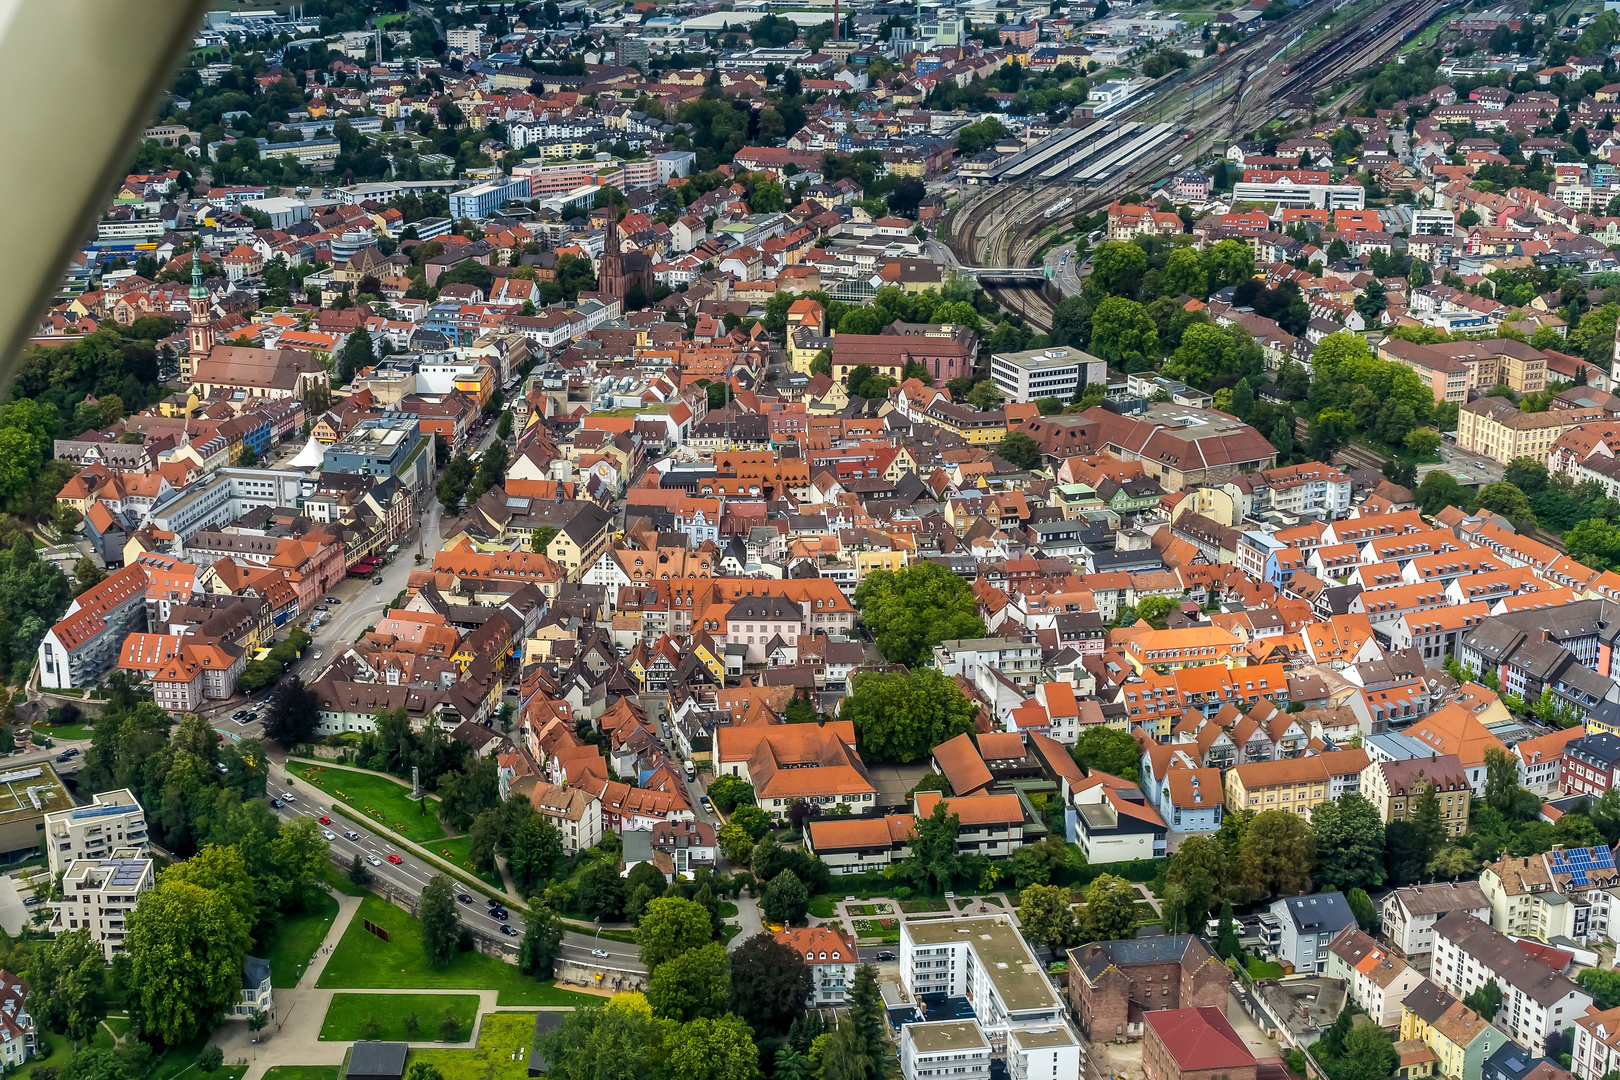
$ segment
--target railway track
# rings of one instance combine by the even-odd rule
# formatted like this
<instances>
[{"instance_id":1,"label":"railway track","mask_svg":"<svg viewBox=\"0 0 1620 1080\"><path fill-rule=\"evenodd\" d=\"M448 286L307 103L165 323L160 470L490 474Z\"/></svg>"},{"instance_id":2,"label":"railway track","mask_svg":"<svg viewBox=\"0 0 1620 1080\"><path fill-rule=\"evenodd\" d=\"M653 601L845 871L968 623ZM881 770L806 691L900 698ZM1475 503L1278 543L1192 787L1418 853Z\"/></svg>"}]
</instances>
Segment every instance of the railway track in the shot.
<instances>
[{"instance_id":1,"label":"railway track","mask_svg":"<svg viewBox=\"0 0 1620 1080\"><path fill-rule=\"evenodd\" d=\"M1262 46L1281 37L1260 38L1228 51L1223 60L1178 85L1192 95L1160 118L1182 121L1199 133L1191 142L1172 141L1142 154L1123 176L1117 173L1078 195L1075 187L1061 181L1011 192L993 187L958 208L948 225L949 247L968 265L1023 266L1039 247L1039 235L1050 224L1062 229L1102 208L1167 165L1169 157L1179 152L1195 158L1247 129L1264 125L1286 110L1282 87L1300 84L1314 93L1349 73L1381 59L1452 4L1455 0L1409 0L1381 14L1370 26L1342 28L1349 34L1342 42L1331 35L1313 44L1311 57L1303 64L1282 65L1277 60L1289 45L1269 56ZM1000 304L1040 331L1050 330L1055 304L1050 285L1039 289L987 282L984 289ZM1232 76L1232 89L1199 105L1197 91ZM1071 205L1054 218L1044 216L1052 203L1068 197ZM1125 111L1140 117L1152 111L1155 102L1148 99Z\"/></svg>"}]
</instances>

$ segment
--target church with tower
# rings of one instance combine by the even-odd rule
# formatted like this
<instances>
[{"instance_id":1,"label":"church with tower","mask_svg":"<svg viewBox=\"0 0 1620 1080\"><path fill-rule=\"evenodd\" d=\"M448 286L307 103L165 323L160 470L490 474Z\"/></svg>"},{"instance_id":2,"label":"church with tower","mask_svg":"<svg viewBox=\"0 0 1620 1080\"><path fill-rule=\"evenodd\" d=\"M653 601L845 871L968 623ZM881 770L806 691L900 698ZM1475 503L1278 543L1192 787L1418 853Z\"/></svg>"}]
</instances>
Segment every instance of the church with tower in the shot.
<instances>
[{"instance_id":1,"label":"church with tower","mask_svg":"<svg viewBox=\"0 0 1620 1080\"><path fill-rule=\"evenodd\" d=\"M214 344L210 295L204 283L200 253L194 248L192 263L191 284L189 292L189 342L188 353L182 363L182 374L188 381L191 377L196 362L208 356Z\"/></svg>"},{"instance_id":2,"label":"church with tower","mask_svg":"<svg viewBox=\"0 0 1620 1080\"><path fill-rule=\"evenodd\" d=\"M646 301L651 301L653 289L652 260L643 252L621 253L618 225L617 203L611 203L604 244L604 252L598 263L598 292L624 302L632 288L639 286Z\"/></svg>"}]
</instances>

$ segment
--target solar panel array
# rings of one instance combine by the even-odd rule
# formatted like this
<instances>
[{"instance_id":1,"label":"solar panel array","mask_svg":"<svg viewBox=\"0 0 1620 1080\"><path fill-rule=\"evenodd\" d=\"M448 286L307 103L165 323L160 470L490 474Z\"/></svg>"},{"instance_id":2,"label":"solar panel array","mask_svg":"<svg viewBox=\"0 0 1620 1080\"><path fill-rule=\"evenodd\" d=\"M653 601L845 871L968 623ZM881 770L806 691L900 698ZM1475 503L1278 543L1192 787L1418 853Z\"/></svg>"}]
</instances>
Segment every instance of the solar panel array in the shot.
<instances>
[{"instance_id":1,"label":"solar panel array","mask_svg":"<svg viewBox=\"0 0 1620 1080\"><path fill-rule=\"evenodd\" d=\"M1570 883L1578 887L1589 886L1588 872L1596 870L1614 871L1616 867L1612 851L1606 848L1598 847L1563 850L1554 850L1548 853L1550 868L1554 874L1566 873L1570 875Z\"/></svg>"},{"instance_id":2,"label":"solar panel array","mask_svg":"<svg viewBox=\"0 0 1620 1080\"><path fill-rule=\"evenodd\" d=\"M143 862L119 862L111 883L114 888L126 889L135 887L141 879L147 864Z\"/></svg>"}]
</instances>

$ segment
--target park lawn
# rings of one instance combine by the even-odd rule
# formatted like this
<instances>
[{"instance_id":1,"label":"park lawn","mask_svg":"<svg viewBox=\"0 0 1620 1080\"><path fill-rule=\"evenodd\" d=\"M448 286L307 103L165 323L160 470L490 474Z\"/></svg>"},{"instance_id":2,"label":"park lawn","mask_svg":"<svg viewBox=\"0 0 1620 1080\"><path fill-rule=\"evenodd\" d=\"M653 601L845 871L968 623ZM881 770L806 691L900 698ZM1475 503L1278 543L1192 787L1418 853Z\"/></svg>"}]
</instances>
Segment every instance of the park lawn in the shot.
<instances>
[{"instance_id":1,"label":"park lawn","mask_svg":"<svg viewBox=\"0 0 1620 1080\"><path fill-rule=\"evenodd\" d=\"M144 1080L170 1080L183 1074L190 1080L200 1080L205 1076L213 1080L241 1080L246 1071L246 1065L226 1065L212 1073L206 1073L195 1067L198 1056L208 1044L208 1036L204 1035L190 1043L171 1048L153 1065Z\"/></svg>"},{"instance_id":2,"label":"park lawn","mask_svg":"<svg viewBox=\"0 0 1620 1080\"><path fill-rule=\"evenodd\" d=\"M116 1036L122 1037L128 1034L132 1027L132 1020L127 1016L107 1016L103 1022Z\"/></svg>"},{"instance_id":3,"label":"park lawn","mask_svg":"<svg viewBox=\"0 0 1620 1080\"><path fill-rule=\"evenodd\" d=\"M827 919L835 917L836 911L833 898L827 894L816 894L810 898L808 906L809 914L818 918Z\"/></svg>"},{"instance_id":4,"label":"park lawn","mask_svg":"<svg viewBox=\"0 0 1620 1080\"><path fill-rule=\"evenodd\" d=\"M722 927L722 943L728 945L738 935L742 933L742 929L739 925L731 923L725 923Z\"/></svg>"},{"instance_id":5,"label":"park lawn","mask_svg":"<svg viewBox=\"0 0 1620 1080\"><path fill-rule=\"evenodd\" d=\"M719 908L719 914L722 919L735 918L738 916L739 912L737 905L728 901L721 901L718 906Z\"/></svg>"},{"instance_id":6,"label":"park lawn","mask_svg":"<svg viewBox=\"0 0 1620 1080\"><path fill-rule=\"evenodd\" d=\"M90 726L82 723L52 727L42 724L35 724L35 734L42 734L56 740L87 740L92 738L92 730Z\"/></svg>"},{"instance_id":7,"label":"park lawn","mask_svg":"<svg viewBox=\"0 0 1620 1080\"><path fill-rule=\"evenodd\" d=\"M66 1035L41 1031L39 1035L42 1055L46 1047L52 1048L49 1056L37 1056L31 1059L14 1073L10 1074L10 1078L27 1078L37 1066L45 1065L60 1070L72 1062L76 1054L72 1042Z\"/></svg>"},{"instance_id":8,"label":"park lawn","mask_svg":"<svg viewBox=\"0 0 1620 1080\"><path fill-rule=\"evenodd\" d=\"M329 893L317 891L309 911L283 919L267 942L260 942L258 953L270 961L272 969L272 987L277 988L292 988L298 984L302 967L307 965L331 927L339 909L338 903Z\"/></svg>"},{"instance_id":9,"label":"park lawn","mask_svg":"<svg viewBox=\"0 0 1620 1080\"><path fill-rule=\"evenodd\" d=\"M601 1000L596 997L559 989L551 981L539 981L522 974L514 965L478 952L460 953L443 968L431 967L422 949L420 923L414 917L377 897L368 895L324 968L317 985L323 988L348 989L388 988L494 989L500 1005L576 1006ZM366 919L385 930L391 939L385 943L363 927Z\"/></svg>"},{"instance_id":10,"label":"park lawn","mask_svg":"<svg viewBox=\"0 0 1620 1080\"><path fill-rule=\"evenodd\" d=\"M301 797L321 801L338 800L352 808L358 821L386 827L412 841L425 844L444 838L444 830L434 810L438 801L429 795L426 809L409 798L409 788L405 785L377 775L297 762L288 763L288 770L317 791L318 795L306 788Z\"/></svg>"},{"instance_id":11,"label":"park lawn","mask_svg":"<svg viewBox=\"0 0 1620 1080\"><path fill-rule=\"evenodd\" d=\"M333 996L319 1035L319 1040L351 1042L371 1037L387 1041L428 1041L469 1042L477 1015L479 998L473 994L454 995L431 993L405 995L350 993L338 993ZM455 1038L441 1039L440 1027L447 1009L458 1023ZM377 1034L368 1034L364 1029L367 1020L374 1018L378 1025ZM414 1015L417 1020L415 1032L406 1024L406 1019Z\"/></svg>"},{"instance_id":12,"label":"park lawn","mask_svg":"<svg viewBox=\"0 0 1620 1080\"><path fill-rule=\"evenodd\" d=\"M482 881L498 891L504 892L505 886L498 867L492 867L487 872L479 873L475 870L470 851L472 841L470 836L462 836L432 843L427 849L460 869L469 876Z\"/></svg>"},{"instance_id":13,"label":"park lawn","mask_svg":"<svg viewBox=\"0 0 1620 1080\"><path fill-rule=\"evenodd\" d=\"M349 879L346 872L337 868L330 860L323 860L318 877L326 884L344 895L357 897L367 895L369 890L356 885Z\"/></svg>"},{"instance_id":14,"label":"park lawn","mask_svg":"<svg viewBox=\"0 0 1620 1080\"><path fill-rule=\"evenodd\" d=\"M854 923L854 931L857 938L879 937L884 944L899 944L900 937L898 920L892 919L873 920L869 919L856 919Z\"/></svg>"},{"instance_id":15,"label":"park lawn","mask_svg":"<svg viewBox=\"0 0 1620 1080\"><path fill-rule=\"evenodd\" d=\"M433 1065L448 1080L528 1080L528 1057L533 1042L536 1013L501 1012L485 1014L482 1022L476 1047L468 1049L448 1049L426 1048L409 1050L407 1065L420 1061ZM288 1080L321 1080L317 1078L293 1077ZM265 1080L280 1080L269 1076Z\"/></svg>"},{"instance_id":16,"label":"park lawn","mask_svg":"<svg viewBox=\"0 0 1620 1080\"><path fill-rule=\"evenodd\" d=\"M264 1080L339 1080L340 1066L276 1066L268 1069L264 1075Z\"/></svg>"},{"instance_id":17,"label":"park lawn","mask_svg":"<svg viewBox=\"0 0 1620 1080\"><path fill-rule=\"evenodd\" d=\"M1256 980L1265 979L1280 979L1284 976L1281 965L1275 962L1263 962L1256 958L1250 957L1247 964L1247 971L1250 977Z\"/></svg>"}]
</instances>

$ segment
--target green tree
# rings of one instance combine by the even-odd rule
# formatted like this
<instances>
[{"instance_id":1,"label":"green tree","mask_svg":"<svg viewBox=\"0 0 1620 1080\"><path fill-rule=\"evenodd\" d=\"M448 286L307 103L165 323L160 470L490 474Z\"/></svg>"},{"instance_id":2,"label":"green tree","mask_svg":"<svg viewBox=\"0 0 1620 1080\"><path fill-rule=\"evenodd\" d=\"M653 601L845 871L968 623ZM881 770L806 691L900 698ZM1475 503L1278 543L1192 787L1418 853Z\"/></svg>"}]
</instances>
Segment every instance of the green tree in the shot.
<instances>
[{"instance_id":1,"label":"green tree","mask_svg":"<svg viewBox=\"0 0 1620 1080\"><path fill-rule=\"evenodd\" d=\"M1071 751L1075 761L1089 771L1097 770L1125 780L1136 781L1140 778L1139 764L1142 753L1135 739L1127 732L1101 725L1092 725L1077 741Z\"/></svg>"},{"instance_id":2,"label":"green tree","mask_svg":"<svg viewBox=\"0 0 1620 1080\"><path fill-rule=\"evenodd\" d=\"M481 812L473 821L471 832L471 844L470 855L475 871L485 873L495 865L495 857L497 845L500 839L501 823L501 816L499 811L492 808Z\"/></svg>"},{"instance_id":3,"label":"green tree","mask_svg":"<svg viewBox=\"0 0 1620 1080\"><path fill-rule=\"evenodd\" d=\"M942 892L949 889L953 878L960 868L958 840L960 825L960 815L949 812L948 800L941 798L933 807L928 815L917 817L914 822L909 856L897 867L897 873L925 891Z\"/></svg>"},{"instance_id":4,"label":"green tree","mask_svg":"<svg viewBox=\"0 0 1620 1080\"><path fill-rule=\"evenodd\" d=\"M1377 887L1384 882L1384 829L1380 813L1365 797L1356 792L1348 792L1335 801L1322 803L1312 811L1311 827L1315 834L1318 863L1316 881L1319 888L1326 890L1347 888L1357 883Z\"/></svg>"},{"instance_id":5,"label":"green tree","mask_svg":"<svg viewBox=\"0 0 1620 1080\"><path fill-rule=\"evenodd\" d=\"M721 775L713 780L707 789L707 793L714 807L722 813L729 814L740 805L755 805L756 797L753 786L739 777L731 775Z\"/></svg>"},{"instance_id":6,"label":"green tree","mask_svg":"<svg viewBox=\"0 0 1620 1080\"><path fill-rule=\"evenodd\" d=\"M1100 244L1093 256L1090 281L1106 295L1134 297L1148 268L1148 257L1142 248L1133 243L1109 241Z\"/></svg>"},{"instance_id":7,"label":"green tree","mask_svg":"<svg viewBox=\"0 0 1620 1080\"><path fill-rule=\"evenodd\" d=\"M1574 981L1593 996L1594 1003L1599 1010L1607 1010L1620 1005L1620 971L1611 969L1590 968L1580 971Z\"/></svg>"},{"instance_id":8,"label":"green tree","mask_svg":"<svg viewBox=\"0 0 1620 1080\"><path fill-rule=\"evenodd\" d=\"M1533 528L1537 522L1529 498L1515 485L1502 480L1486 485L1480 490L1478 508L1498 514L1512 522L1516 530L1522 531Z\"/></svg>"},{"instance_id":9,"label":"green tree","mask_svg":"<svg viewBox=\"0 0 1620 1080\"><path fill-rule=\"evenodd\" d=\"M935 668L920 668L911 672L866 672L855 675L852 690L842 702L839 717L852 722L864 757L869 761L909 762L926 756L936 746L954 736L970 731L978 706L967 700L958 688ZM878 575L886 571L874 571L866 580Z\"/></svg>"},{"instance_id":10,"label":"green tree","mask_svg":"<svg viewBox=\"0 0 1620 1080\"><path fill-rule=\"evenodd\" d=\"M1231 901L1224 901L1220 913L1215 949L1218 955L1224 958L1233 958L1240 952L1241 945L1234 921L1233 907Z\"/></svg>"},{"instance_id":11,"label":"green tree","mask_svg":"<svg viewBox=\"0 0 1620 1080\"><path fill-rule=\"evenodd\" d=\"M163 880L141 897L129 919L126 950L130 958L130 981L144 1034L170 1045L185 1043L212 1029L239 998L242 967L250 945L249 922L229 897L182 880Z\"/></svg>"},{"instance_id":12,"label":"green tree","mask_svg":"<svg viewBox=\"0 0 1620 1080\"><path fill-rule=\"evenodd\" d=\"M300 677L295 674L280 679L272 698L263 727L265 736L280 743L283 748L290 749L299 744L313 741L319 721L319 700L314 690L306 687Z\"/></svg>"},{"instance_id":13,"label":"green tree","mask_svg":"<svg viewBox=\"0 0 1620 1080\"><path fill-rule=\"evenodd\" d=\"M803 882L790 870L784 870L767 883L762 897L761 908L767 919L773 922L790 923L803 919L808 908L809 894Z\"/></svg>"},{"instance_id":14,"label":"green tree","mask_svg":"<svg viewBox=\"0 0 1620 1080\"><path fill-rule=\"evenodd\" d=\"M914 668L930 657L932 647L946 640L979 637L987 631L976 613L977 601L966 582L947 568L931 562L918 562L896 572L881 570L870 572L857 588L854 600L885 659Z\"/></svg>"},{"instance_id":15,"label":"green tree","mask_svg":"<svg viewBox=\"0 0 1620 1080\"><path fill-rule=\"evenodd\" d=\"M1237 240L1222 240L1204 250L1200 256L1206 271L1210 291L1229 285L1238 285L1254 276L1255 268L1253 251L1247 244Z\"/></svg>"},{"instance_id":16,"label":"green tree","mask_svg":"<svg viewBox=\"0 0 1620 1080\"><path fill-rule=\"evenodd\" d=\"M37 1022L79 1041L86 1041L94 1034L106 1008L104 988L106 984L104 956L100 943L91 939L87 928L61 934L51 942L35 944L27 970L30 986L28 1008Z\"/></svg>"},{"instance_id":17,"label":"green tree","mask_svg":"<svg viewBox=\"0 0 1620 1080\"><path fill-rule=\"evenodd\" d=\"M611 1002L604 1006L589 1006L567 1014L562 1023L537 1039L536 1052L547 1062L547 1080L642 1080L654 1074L653 1059L662 1042L658 1023L647 1008L638 1009L626 1004Z\"/></svg>"},{"instance_id":18,"label":"green tree","mask_svg":"<svg viewBox=\"0 0 1620 1080\"><path fill-rule=\"evenodd\" d=\"M1034 468L1039 465L1041 458L1041 450L1038 442L1022 431L1011 431L1001 439L996 448L996 453L1012 464L1026 470Z\"/></svg>"},{"instance_id":19,"label":"green tree","mask_svg":"<svg viewBox=\"0 0 1620 1080\"><path fill-rule=\"evenodd\" d=\"M1234 875L1238 884L1251 899L1258 900L1272 894L1287 895L1308 891L1310 884L1310 872L1316 860L1316 840L1311 828L1303 819L1288 811L1266 811L1256 815L1245 832L1241 851L1234 866Z\"/></svg>"},{"instance_id":20,"label":"green tree","mask_svg":"<svg viewBox=\"0 0 1620 1080\"><path fill-rule=\"evenodd\" d=\"M731 980L729 963L724 944L711 942L667 960L654 970L648 980L646 993L649 1004L657 1016L684 1023L700 1017L718 1017L726 1012Z\"/></svg>"},{"instance_id":21,"label":"green tree","mask_svg":"<svg viewBox=\"0 0 1620 1080\"><path fill-rule=\"evenodd\" d=\"M1370 1018L1365 1017L1344 1036L1342 1052L1329 1070L1332 1080L1381 1080L1392 1075L1398 1063L1398 1057L1388 1035Z\"/></svg>"},{"instance_id":22,"label":"green tree","mask_svg":"<svg viewBox=\"0 0 1620 1080\"><path fill-rule=\"evenodd\" d=\"M1107 361L1111 367L1126 373L1150 371L1158 360L1158 329L1141 303L1118 296L1111 296L1102 300L1095 308L1092 318L1090 348L1095 355Z\"/></svg>"},{"instance_id":23,"label":"green tree","mask_svg":"<svg viewBox=\"0 0 1620 1080\"><path fill-rule=\"evenodd\" d=\"M791 946L778 942L766 931L744 940L731 955L730 1010L745 1019L761 1038L784 1031L802 1014L812 991L812 978L801 954Z\"/></svg>"},{"instance_id":24,"label":"green tree","mask_svg":"<svg viewBox=\"0 0 1620 1080\"><path fill-rule=\"evenodd\" d=\"M372 874L357 852L353 856L347 874L348 879L352 884L361 889L368 889L372 881Z\"/></svg>"},{"instance_id":25,"label":"green tree","mask_svg":"<svg viewBox=\"0 0 1620 1080\"><path fill-rule=\"evenodd\" d=\"M1166 596L1148 596L1141 599L1136 606L1137 618L1144 621L1156 629L1165 629L1169 615L1180 608L1179 600Z\"/></svg>"},{"instance_id":26,"label":"green tree","mask_svg":"<svg viewBox=\"0 0 1620 1080\"><path fill-rule=\"evenodd\" d=\"M1189 247L1177 247L1170 252L1161 275L1161 294L1170 297L1189 296L1204 300L1209 294L1207 273L1196 251Z\"/></svg>"},{"instance_id":27,"label":"green tree","mask_svg":"<svg viewBox=\"0 0 1620 1080\"><path fill-rule=\"evenodd\" d=\"M419 913L424 954L431 965L441 967L449 963L459 951L460 939L460 927L454 888L450 878L443 874L435 874L423 891Z\"/></svg>"},{"instance_id":28,"label":"green tree","mask_svg":"<svg viewBox=\"0 0 1620 1080\"><path fill-rule=\"evenodd\" d=\"M1082 933L1086 940L1116 940L1134 937L1138 921L1134 906L1137 895L1134 885L1123 878L1104 873L1092 881L1086 890L1086 907L1082 917Z\"/></svg>"},{"instance_id":29,"label":"green tree","mask_svg":"<svg viewBox=\"0 0 1620 1080\"><path fill-rule=\"evenodd\" d=\"M496 433L497 437L504 439L511 436L513 427L513 416L510 410L506 410L501 413L499 421L497 422Z\"/></svg>"},{"instance_id":30,"label":"green tree","mask_svg":"<svg viewBox=\"0 0 1620 1080\"><path fill-rule=\"evenodd\" d=\"M664 1049L666 1054L665 1071L671 1080L754 1080L758 1075L758 1053L751 1030L740 1018L728 1014L717 1018L701 1017L680 1026L666 1035Z\"/></svg>"},{"instance_id":31,"label":"green tree","mask_svg":"<svg viewBox=\"0 0 1620 1080\"><path fill-rule=\"evenodd\" d=\"M1439 795L1432 781L1423 783L1422 792L1413 802L1411 819L1418 832L1422 844L1423 861L1426 865L1446 842L1448 830L1443 818Z\"/></svg>"},{"instance_id":32,"label":"green tree","mask_svg":"<svg viewBox=\"0 0 1620 1080\"><path fill-rule=\"evenodd\" d=\"M1347 901L1361 928L1365 931L1370 933L1374 931L1377 925L1377 914L1369 896L1363 888L1352 888L1347 895ZM1380 864L1380 875L1383 868Z\"/></svg>"},{"instance_id":33,"label":"green tree","mask_svg":"<svg viewBox=\"0 0 1620 1080\"><path fill-rule=\"evenodd\" d=\"M346 384L352 380L359 371L370 366L375 360L371 337L363 326L351 332L341 351L338 369L338 380L340 384Z\"/></svg>"},{"instance_id":34,"label":"green tree","mask_svg":"<svg viewBox=\"0 0 1620 1080\"><path fill-rule=\"evenodd\" d=\"M558 530L555 526L545 525L535 530L531 536L531 550L540 553L545 553L548 549Z\"/></svg>"},{"instance_id":35,"label":"green tree","mask_svg":"<svg viewBox=\"0 0 1620 1080\"><path fill-rule=\"evenodd\" d=\"M876 969L869 963L863 963L855 970L847 997L850 1018L872 1064L874 1077L881 1077L885 1071L884 1064L887 1048L885 1036L886 1016L879 989Z\"/></svg>"},{"instance_id":36,"label":"green tree","mask_svg":"<svg viewBox=\"0 0 1620 1080\"><path fill-rule=\"evenodd\" d=\"M726 859L735 866L746 866L750 861L754 847L755 840L746 829L734 822L728 822L717 831L717 845Z\"/></svg>"},{"instance_id":37,"label":"green tree","mask_svg":"<svg viewBox=\"0 0 1620 1080\"><path fill-rule=\"evenodd\" d=\"M551 977L562 941L563 926L551 907L542 900L537 898L530 901L530 910L525 919L525 932L519 947L518 966L524 973L543 979Z\"/></svg>"},{"instance_id":38,"label":"green tree","mask_svg":"<svg viewBox=\"0 0 1620 1080\"><path fill-rule=\"evenodd\" d=\"M1078 929L1070 901L1071 891L1065 886L1050 886L1037 884L1021 888L1018 915L1022 935L1033 945L1057 948L1071 944L1076 940Z\"/></svg>"},{"instance_id":39,"label":"green tree","mask_svg":"<svg viewBox=\"0 0 1620 1080\"><path fill-rule=\"evenodd\" d=\"M508 861L507 867L519 889L529 892L539 889L549 878L553 869L562 860L562 844L560 832L549 818L537 813L523 815L511 832L506 853Z\"/></svg>"},{"instance_id":40,"label":"green tree","mask_svg":"<svg viewBox=\"0 0 1620 1080\"><path fill-rule=\"evenodd\" d=\"M650 902L643 912L636 936L641 961L649 972L655 971L659 964L706 943L713 938L713 928L709 912L694 901L676 897L661 897Z\"/></svg>"}]
</instances>

